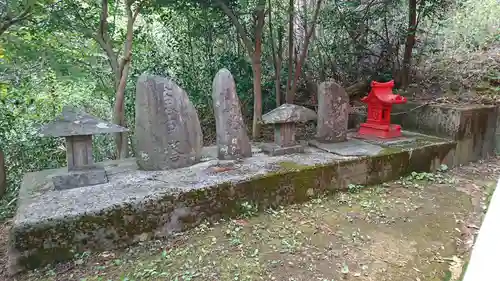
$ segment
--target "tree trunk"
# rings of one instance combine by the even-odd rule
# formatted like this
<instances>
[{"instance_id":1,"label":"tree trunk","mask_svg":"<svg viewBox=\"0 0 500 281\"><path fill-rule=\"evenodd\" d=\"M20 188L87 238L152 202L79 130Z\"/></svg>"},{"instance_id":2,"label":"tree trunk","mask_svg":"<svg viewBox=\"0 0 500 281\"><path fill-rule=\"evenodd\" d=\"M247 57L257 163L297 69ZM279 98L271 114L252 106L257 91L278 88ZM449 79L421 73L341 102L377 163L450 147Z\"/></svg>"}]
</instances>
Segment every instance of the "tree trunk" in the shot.
<instances>
[{"instance_id":1,"label":"tree trunk","mask_svg":"<svg viewBox=\"0 0 500 281\"><path fill-rule=\"evenodd\" d=\"M0 198L4 195L7 187L6 180L6 171L4 154L2 149L0 147Z\"/></svg>"},{"instance_id":2,"label":"tree trunk","mask_svg":"<svg viewBox=\"0 0 500 281\"><path fill-rule=\"evenodd\" d=\"M294 30L294 26L293 22L294 18L294 0L290 0L289 3L288 14L289 12L289 18L288 51L288 74L286 94L286 103L293 103L294 95L291 90L292 86L293 70L294 48L294 36L293 38Z\"/></svg>"},{"instance_id":3,"label":"tree trunk","mask_svg":"<svg viewBox=\"0 0 500 281\"><path fill-rule=\"evenodd\" d=\"M126 127L125 122L124 98L129 66L129 64L126 64L123 72L127 72L122 74L115 96L115 102L114 106L113 119L114 123L120 126ZM123 159L128 157L128 141L127 132L115 133L115 142L117 149L117 159Z\"/></svg>"},{"instance_id":4,"label":"tree trunk","mask_svg":"<svg viewBox=\"0 0 500 281\"><path fill-rule=\"evenodd\" d=\"M313 34L315 29L321 6L322 0L318 0L316 6L315 12L311 24L310 29L306 31L306 36L303 43L303 48L301 51L300 56L296 62L294 74L294 78L292 84L291 95L295 96L297 89L298 85L298 81L301 75L302 69L303 66L307 57L308 48Z\"/></svg>"},{"instance_id":5,"label":"tree trunk","mask_svg":"<svg viewBox=\"0 0 500 281\"><path fill-rule=\"evenodd\" d=\"M255 141L260 135L260 122L262 115L262 103L261 80L261 68L260 51L260 47L258 51L256 47L252 65L253 75L254 106L253 119L252 136Z\"/></svg>"},{"instance_id":6,"label":"tree trunk","mask_svg":"<svg viewBox=\"0 0 500 281\"><path fill-rule=\"evenodd\" d=\"M348 95L351 100L354 99L362 97L367 95L370 87L370 83L367 81L361 81L346 88L346 91Z\"/></svg>"},{"instance_id":7,"label":"tree trunk","mask_svg":"<svg viewBox=\"0 0 500 281\"><path fill-rule=\"evenodd\" d=\"M417 19L417 0L409 0L409 8L408 27L403 60L403 68L401 72L401 80L400 78L402 88L407 88L410 83L410 76L412 53L415 42Z\"/></svg>"},{"instance_id":8,"label":"tree trunk","mask_svg":"<svg viewBox=\"0 0 500 281\"><path fill-rule=\"evenodd\" d=\"M261 79L261 58L262 36L263 29L264 25L265 9L265 1L261 1L257 7L256 13L257 17L257 22L255 28L255 46L252 58L253 81L254 101L254 108L252 132L252 136L255 141L260 135L260 121L262 117L262 102Z\"/></svg>"},{"instance_id":9,"label":"tree trunk","mask_svg":"<svg viewBox=\"0 0 500 281\"><path fill-rule=\"evenodd\" d=\"M281 104L281 83L280 79L281 63L281 55L276 52L281 52L281 48L277 48L275 43L275 39L273 35L272 15L272 11L271 0L268 0L268 18L269 34L269 38L271 45L272 56L273 60L273 64L275 72L275 99L276 107L279 107ZM279 45L281 45L281 41L280 43Z\"/></svg>"},{"instance_id":10,"label":"tree trunk","mask_svg":"<svg viewBox=\"0 0 500 281\"><path fill-rule=\"evenodd\" d=\"M127 83L128 75L130 68L132 54L133 32L133 27L142 5L144 2L139 3L134 12L132 12L131 6L134 1L129 1L126 7L128 20L127 21L127 31L125 44L122 58L119 65L118 73L117 73L120 78L116 89L113 119L115 124L126 127L125 118L125 91ZM115 141L117 149L117 156L120 160L129 156L128 136L128 132L122 132L115 134Z\"/></svg>"}]
</instances>

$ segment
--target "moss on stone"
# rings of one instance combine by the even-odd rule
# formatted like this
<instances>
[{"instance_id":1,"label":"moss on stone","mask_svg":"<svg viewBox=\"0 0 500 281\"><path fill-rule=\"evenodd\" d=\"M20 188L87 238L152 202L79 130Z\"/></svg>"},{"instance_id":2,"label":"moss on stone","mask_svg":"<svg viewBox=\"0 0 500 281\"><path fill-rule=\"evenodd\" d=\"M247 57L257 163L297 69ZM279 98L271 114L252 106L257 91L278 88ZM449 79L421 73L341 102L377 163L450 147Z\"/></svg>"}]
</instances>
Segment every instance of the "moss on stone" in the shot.
<instances>
[{"instance_id":1,"label":"moss on stone","mask_svg":"<svg viewBox=\"0 0 500 281\"><path fill-rule=\"evenodd\" d=\"M376 155L391 155L395 153L401 152L402 150L401 148L391 147L385 147Z\"/></svg>"},{"instance_id":2,"label":"moss on stone","mask_svg":"<svg viewBox=\"0 0 500 281\"><path fill-rule=\"evenodd\" d=\"M310 168L312 167L309 165L298 164L298 163L290 161L282 161L278 163L279 167L285 170L300 170Z\"/></svg>"},{"instance_id":3,"label":"moss on stone","mask_svg":"<svg viewBox=\"0 0 500 281\"><path fill-rule=\"evenodd\" d=\"M330 194L351 184L373 184L397 178L408 171L430 166L430 162L445 155L454 145L438 144L415 150L411 159L408 150L389 148L376 157L364 157L318 165L304 165L289 161L279 162L278 169L242 182L224 182L214 186L186 191L177 191L136 204L125 204L97 213L90 213L77 217L69 217L64 220L38 225L32 230L20 229L13 232L13 248L19 250L22 257L19 262L28 268L36 268L51 262L68 259L73 252L98 251L129 245L143 235L164 231L174 219L178 219L181 226L181 231L193 227L205 219L214 220L224 217L235 217L241 212L241 205L246 202L256 206L261 210L271 207L303 202L322 195ZM174 218L176 210L185 208L187 213L183 218ZM49 243L50 249L42 250Z\"/></svg>"}]
</instances>

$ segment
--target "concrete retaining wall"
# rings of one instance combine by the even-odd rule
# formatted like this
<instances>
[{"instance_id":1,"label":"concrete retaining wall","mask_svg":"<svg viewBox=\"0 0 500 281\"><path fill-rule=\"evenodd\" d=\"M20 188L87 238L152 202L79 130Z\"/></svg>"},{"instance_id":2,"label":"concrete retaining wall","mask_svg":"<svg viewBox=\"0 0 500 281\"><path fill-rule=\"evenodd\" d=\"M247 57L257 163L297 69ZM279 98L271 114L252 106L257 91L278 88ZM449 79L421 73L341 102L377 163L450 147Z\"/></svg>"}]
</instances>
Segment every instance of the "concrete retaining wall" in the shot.
<instances>
[{"instance_id":1,"label":"concrete retaining wall","mask_svg":"<svg viewBox=\"0 0 500 281\"><path fill-rule=\"evenodd\" d=\"M403 129L450 139L457 142L457 146L452 156L446 164L450 166L455 166L484 159L495 155L495 151L500 151L500 137L496 138L499 115L498 112L498 107L489 105L469 105L465 106L442 104L422 105L421 103L410 102L409 103L395 106L393 110L392 123L398 124L402 125ZM355 128L366 119L365 114L359 113L353 113L350 115L349 126ZM498 131L500 134L500 127Z\"/></svg>"}]
</instances>

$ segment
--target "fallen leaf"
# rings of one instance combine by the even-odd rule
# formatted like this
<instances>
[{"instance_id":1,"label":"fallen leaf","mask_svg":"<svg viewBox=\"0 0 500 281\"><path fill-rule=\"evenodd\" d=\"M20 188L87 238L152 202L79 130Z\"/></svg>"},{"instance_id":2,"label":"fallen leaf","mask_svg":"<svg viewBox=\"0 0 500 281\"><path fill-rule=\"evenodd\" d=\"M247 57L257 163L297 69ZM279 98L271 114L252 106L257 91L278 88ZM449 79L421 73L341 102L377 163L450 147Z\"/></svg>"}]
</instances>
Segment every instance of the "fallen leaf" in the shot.
<instances>
[{"instance_id":1,"label":"fallen leaf","mask_svg":"<svg viewBox=\"0 0 500 281\"><path fill-rule=\"evenodd\" d=\"M245 220L243 220L239 219L241 220L233 220L233 223L239 226L247 226L248 224L249 223Z\"/></svg>"},{"instance_id":2,"label":"fallen leaf","mask_svg":"<svg viewBox=\"0 0 500 281\"><path fill-rule=\"evenodd\" d=\"M213 172L219 173L217 172L223 172L228 171L234 169L230 167L213 167Z\"/></svg>"}]
</instances>

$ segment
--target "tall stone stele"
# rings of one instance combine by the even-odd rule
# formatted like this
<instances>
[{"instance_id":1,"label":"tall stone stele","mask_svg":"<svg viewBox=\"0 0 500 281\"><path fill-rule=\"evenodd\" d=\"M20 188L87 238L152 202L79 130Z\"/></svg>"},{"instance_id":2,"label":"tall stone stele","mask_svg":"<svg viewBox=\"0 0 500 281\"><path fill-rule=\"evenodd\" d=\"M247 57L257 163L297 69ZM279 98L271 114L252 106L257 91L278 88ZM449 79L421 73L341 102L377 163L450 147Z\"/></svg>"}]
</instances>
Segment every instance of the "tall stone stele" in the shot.
<instances>
[{"instance_id":1,"label":"tall stone stele","mask_svg":"<svg viewBox=\"0 0 500 281\"><path fill-rule=\"evenodd\" d=\"M55 189L61 190L106 183L108 180L104 168L94 164L92 153L92 135L99 134L124 132L128 129L99 119L71 106L65 106L62 111L62 115L52 122L41 127L39 132L42 137L65 137L66 141L67 173L53 175L52 179Z\"/></svg>"},{"instance_id":2,"label":"tall stone stele","mask_svg":"<svg viewBox=\"0 0 500 281\"><path fill-rule=\"evenodd\" d=\"M262 116L262 122L265 124L274 124L274 144L263 144L261 148L264 152L273 156L295 153L300 153L304 152L304 146L297 142L295 137L296 131L296 123L303 123L314 120L318 117L313 110L300 106L292 104L284 104Z\"/></svg>"},{"instance_id":3,"label":"tall stone stele","mask_svg":"<svg viewBox=\"0 0 500 281\"><path fill-rule=\"evenodd\" d=\"M166 170L190 166L198 162L201 158L203 138L197 111L189 99L187 93L170 78L144 74L139 77L136 87L136 122L135 127L137 163L140 170Z\"/></svg>"},{"instance_id":4,"label":"tall stone stele","mask_svg":"<svg viewBox=\"0 0 500 281\"><path fill-rule=\"evenodd\" d=\"M327 81L320 84L318 88L318 115L316 140L323 143L333 143L342 142L347 140L348 121L349 111L349 96L343 87L332 81Z\"/></svg>"},{"instance_id":5,"label":"tall stone stele","mask_svg":"<svg viewBox=\"0 0 500 281\"><path fill-rule=\"evenodd\" d=\"M239 99L237 95L235 82L231 73L226 69L221 69L215 76L213 82L212 97L216 123L216 127L218 158L221 160L233 160L252 156L251 146L246 127L242 116Z\"/></svg>"}]
</instances>

